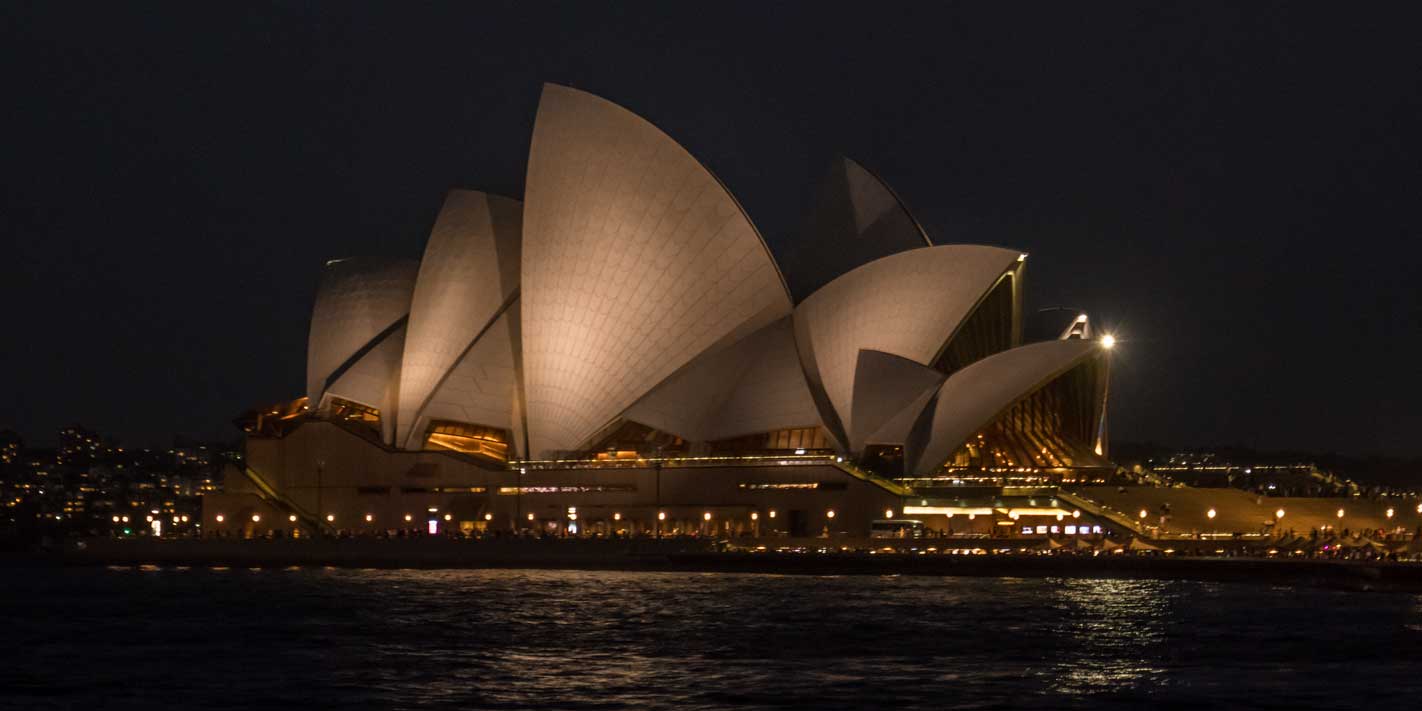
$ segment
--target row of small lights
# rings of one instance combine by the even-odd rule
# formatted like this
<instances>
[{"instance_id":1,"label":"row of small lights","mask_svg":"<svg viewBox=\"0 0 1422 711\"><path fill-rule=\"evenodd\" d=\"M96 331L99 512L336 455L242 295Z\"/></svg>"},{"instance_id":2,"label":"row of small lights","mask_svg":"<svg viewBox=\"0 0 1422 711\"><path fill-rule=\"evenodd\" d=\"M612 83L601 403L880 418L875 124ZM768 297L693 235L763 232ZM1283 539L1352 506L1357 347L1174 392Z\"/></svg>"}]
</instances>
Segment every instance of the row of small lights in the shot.
<instances>
[{"instance_id":1,"label":"row of small lights","mask_svg":"<svg viewBox=\"0 0 1422 711\"><path fill-rule=\"evenodd\" d=\"M1214 508L1210 508L1206 513L1207 517L1212 520L1217 517L1217 512ZM1390 519L1394 517L1396 512L1394 508L1390 507L1385 511L1386 517ZM1275 511L1276 520L1281 519L1285 516L1285 510L1281 508ZM1336 513L1336 516L1341 519L1345 517L1345 509L1339 508ZM1148 517L1149 513L1146 509L1142 509L1139 513L1140 518L1144 519ZM1422 515L1422 504L1418 504L1416 511Z\"/></svg>"},{"instance_id":2,"label":"row of small lights","mask_svg":"<svg viewBox=\"0 0 1422 711\"><path fill-rule=\"evenodd\" d=\"M569 507L568 518L572 520L577 520L576 507ZM826 511L826 518L832 519L836 517L836 513L832 508ZM214 519L218 523L223 523L226 519L225 514L217 514ZM659 510L657 517L659 521L666 521L666 512ZM250 519L255 523L260 522L262 518L260 514L253 514ZM702 514L704 520L709 521L714 517L711 512L706 512ZM753 522L759 519L759 512L750 512L750 518ZM367 523L374 522L374 514L366 514L364 518ZM777 512L772 509L767 512L768 517L774 520L777 516ZM613 514L614 521L622 521L622 515L619 511ZM494 517L492 513L487 513L483 515L485 521L492 521ZM327 522L335 522L335 514L329 514L325 517ZM893 518L893 509L885 510L886 518ZM403 517L406 522L413 522L413 515L407 514ZM529 513L526 518L530 521L535 521L536 517L534 513ZM299 518L295 515L289 515L288 520L294 523ZM453 517L448 513L443 516L445 521L451 521ZM182 516L182 521L188 521L188 516ZM129 517L125 516L121 519L126 523ZM115 522L119 521L119 517L114 517ZM175 523L179 517L174 517Z\"/></svg>"}]
</instances>

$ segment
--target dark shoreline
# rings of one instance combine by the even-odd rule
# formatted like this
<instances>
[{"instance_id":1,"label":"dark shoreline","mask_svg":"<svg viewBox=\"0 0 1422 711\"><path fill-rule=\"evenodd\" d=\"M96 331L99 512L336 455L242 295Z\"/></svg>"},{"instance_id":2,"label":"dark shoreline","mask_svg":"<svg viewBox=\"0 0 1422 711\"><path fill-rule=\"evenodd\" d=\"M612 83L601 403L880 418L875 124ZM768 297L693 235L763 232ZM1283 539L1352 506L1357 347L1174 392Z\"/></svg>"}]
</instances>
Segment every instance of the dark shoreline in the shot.
<instances>
[{"instance_id":1,"label":"dark shoreline","mask_svg":"<svg viewBox=\"0 0 1422 711\"><path fill-rule=\"evenodd\" d=\"M602 541L502 541L470 542L417 540L407 541L132 541L94 540L80 548L72 543L62 549L0 554L0 567L65 566L199 566L253 568L318 567L393 569L532 569L670 572L712 572L793 575L886 575L1104 579L1154 579L1314 586L1359 591L1422 592L1422 564L1331 560L1109 555L968 555L897 553L847 553L716 552L703 542L670 540Z\"/></svg>"}]
</instances>

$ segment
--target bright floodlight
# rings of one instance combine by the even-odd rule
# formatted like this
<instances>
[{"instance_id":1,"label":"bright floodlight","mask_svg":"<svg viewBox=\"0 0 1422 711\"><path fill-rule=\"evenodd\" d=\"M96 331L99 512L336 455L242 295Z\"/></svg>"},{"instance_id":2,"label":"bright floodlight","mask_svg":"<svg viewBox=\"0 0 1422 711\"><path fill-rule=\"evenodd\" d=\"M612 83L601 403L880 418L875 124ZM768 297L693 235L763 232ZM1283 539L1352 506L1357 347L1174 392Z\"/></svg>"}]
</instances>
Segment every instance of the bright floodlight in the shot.
<instances>
[{"instance_id":1,"label":"bright floodlight","mask_svg":"<svg viewBox=\"0 0 1422 711\"><path fill-rule=\"evenodd\" d=\"M1101 337L1100 342L1103 348L1110 349L1114 347L1116 340L1114 336L1110 334L1106 334Z\"/></svg>"}]
</instances>

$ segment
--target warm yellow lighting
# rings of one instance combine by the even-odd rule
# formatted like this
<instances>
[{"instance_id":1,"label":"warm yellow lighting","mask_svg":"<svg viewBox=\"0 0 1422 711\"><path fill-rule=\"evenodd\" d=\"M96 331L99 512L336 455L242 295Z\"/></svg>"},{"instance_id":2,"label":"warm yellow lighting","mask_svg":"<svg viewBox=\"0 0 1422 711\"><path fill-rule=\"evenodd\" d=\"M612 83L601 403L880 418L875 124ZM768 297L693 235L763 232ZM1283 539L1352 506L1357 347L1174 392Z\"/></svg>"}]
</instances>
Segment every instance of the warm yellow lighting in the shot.
<instances>
[{"instance_id":1,"label":"warm yellow lighting","mask_svg":"<svg viewBox=\"0 0 1422 711\"><path fill-rule=\"evenodd\" d=\"M121 517L122 522L126 523L130 521L130 516L125 515ZM222 522L223 518L220 514L217 518L218 522Z\"/></svg>"},{"instance_id":2,"label":"warm yellow lighting","mask_svg":"<svg viewBox=\"0 0 1422 711\"><path fill-rule=\"evenodd\" d=\"M535 520L535 515L532 513L528 513L527 516L527 520L531 522Z\"/></svg>"},{"instance_id":3,"label":"warm yellow lighting","mask_svg":"<svg viewBox=\"0 0 1422 711\"><path fill-rule=\"evenodd\" d=\"M658 512L657 517L659 521L665 521L666 517L666 513L664 512Z\"/></svg>"},{"instance_id":4,"label":"warm yellow lighting","mask_svg":"<svg viewBox=\"0 0 1422 711\"><path fill-rule=\"evenodd\" d=\"M713 515L709 512L705 512L703 515L703 519L706 521L710 521Z\"/></svg>"},{"instance_id":5,"label":"warm yellow lighting","mask_svg":"<svg viewBox=\"0 0 1422 711\"><path fill-rule=\"evenodd\" d=\"M1345 513L1344 509L1340 508L1336 513L1337 517L1341 519L1344 517Z\"/></svg>"},{"instance_id":6,"label":"warm yellow lighting","mask_svg":"<svg viewBox=\"0 0 1422 711\"><path fill-rule=\"evenodd\" d=\"M836 513L833 509L829 509L826 513L827 518L832 519L836 517Z\"/></svg>"},{"instance_id":7,"label":"warm yellow lighting","mask_svg":"<svg viewBox=\"0 0 1422 711\"><path fill-rule=\"evenodd\" d=\"M776 518L777 514L776 510L772 509L768 511L768 517L772 519ZM1422 506L1419 506L1419 510L1422 510Z\"/></svg>"},{"instance_id":8,"label":"warm yellow lighting","mask_svg":"<svg viewBox=\"0 0 1422 711\"><path fill-rule=\"evenodd\" d=\"M1217 512L1214 508L1210 508L1207 512L1207 517L1212 520L1217 516Z\"/></svg>"},{"instance_id":9,"label":"warm yellow lighting","mask_svg":"<svg viewBox=\"0 0 1422 711\"><path fill-rule=\"evenodd\" d=\"M1073 518L1080 518L1081 514L1082 513L1078 510L1073 510L1071 514Z\"/></svg>"},{"instance_id":10,"label":"warm yellow lighting","mask_svg":"<svg viewBox=\"0 0 1422 711\"><path fill-rule=\"evenodd\" d=\"M444 515L444 519L447 523L448 522L452 520L452 514L446 514Z\"/></svg>"},{"instance_id":11,"label":"warm yellow lighting","mask_svg":"<svg viewBox=\"0 0 1422 711\"><path fill-rule=\"evenodd\" d=\"M253 522L260 522L261 518L259 514L253 514L251 518Z\"/></svg>"},{"instance_id":12,"label":"warm yellow lighting","mask_svg":"<svg viewBox=\"0 0 1422 711\"><path fill-rule=\"evenodd\" d=\"M759 516L758 512L751 512L750 515L750 519L753 521L757 521L759 517Z\"/></svg>"},{"instance_id":13,"label":"warm yellow lighting","mask_svg":"<svg viewBox=\"0 0 1422 711\"><path fill-rule=\"evenodd\" d=\"M293 523L297 521L297 516L295 515L289 515L288 520Z\"/></svg>"},{"instance_id":14,"label":"warm yellow lighting","mask_svg":"<svg viewBox=\"0 0 1422 711\"><path fill-rule=\"evenodd\" d=\"M335 518L334 514L328 514L325 519L329 522L334 522Z\"/></svg>"},{"instance_id":15,"label":"warm yellow lighting","mask_svg":"<svg viewBox=\"0 0 1422 711\"><path fill-rule=\"evenodd\" d=\"M112 521L117 524L120 520L120 517L116 515L112 517Z\"/></svg>"},{"instance_id":16,"label":"warm yellow lighting","mask_svg":"<svg viewBox=\"0 0 1422 711\"><path fill-rule=\"evenodd\" d=\"M410 514L405 514L403 519L407 522L411 522L412 520L412 515Z\"/></svg>"},{"instance_id":17,"label":"warm yellow lighting","mask_svg":"<svg viewBox=\"0 0 1422 711\"><path fill-rule=\"evenodd\" d=\"M364 518L367 523L369 523L373 521L373 515L368 513L369 514L366 514Z\"/></svg>"},{"instance_id":18,"label":"warm yellow lighting","mask_svg":"<svg viewBox=\"0 0 1422 711\"><path fill-rule=\"evenodd\" d=\"M571 513L567 514L567 516L570 521L576 521L578 517L579 516L575 513Z\"/></svg>"},{"instance_id":19,"label":"warm yellow lighting","mask_svg":"<svg viewBox=\"0 0 1422 711\"><path fill-rule=\"evenodd\" d=\"M619 512L615 512L613 517L615 522L616 521L621 521L623 515Z\"/></svg>"},{"instance_id":20,"label":"warm yellow lighting","mask_svg":"<svg viewBox=\"0 0 1422 711\"><path fill-rule=\"evenodd\" d=\"M181 516L181 521L185 523L190 521L188 520L190 520L188 515L185 515Z\"/></svg>"},{"instance_id":21,"label":"warm yellow lighting","mask_svg":"<svg viewBox=\"0 0 1422 711\"><path fill-rule=\"evenodd\" d=\"M1388 508L1385 513L1386 513L1386 517L1390 519L1394 517L1395 513L1394 508Z\"/></svg>"},{"instance_id":22,"label":"warm yellow lighting","mask_svg":"<svg viewBox=\"0 0 1422 711\"><path fill-rule=\"evenodd\" d=\"M1275 513L1276 520L1284 517L1285 513L1285 509L1279 508Z\"/></svg>"},{"instance_id":23,"label":"warm yellow lighting","mask_svg":"<svg viewBox=\"0 0 1422 711\"><path fill-rule=\"evenodd\" d=\"M217 514L215 517L216 522L221 523L225 522L225 517L221 514ZM127 521L127 517L124 517L124 520Z\"/></svg>"},{"instance_id":24,"label":"warm yellow lighting","mask_svg":"<svg viewBox=\"0 0 1422 711\"><path fill-rule=\"evenodd\" d=\"M894 514L893 509L885 509L884 515L886 519L892 519Z\"/></svg>"},{"instance_id":25,"label":"warm yellow lighting","mask_svg":"<svg viewBox=\"0 0 1422 711\"><path fill-rule=\"evenodd\" d=\"M1143 509L1139 512L1139 518L1144 519L1148 517L1148 514L1147 510Z\"/></svg>"},{"instance_id":26,"label":"warm yellow lighting","mask_svg":"<svg viewBox=\"0 0 1422 711\"><path fill-rule=\"evenodd\" d=\"M153 520L153 516L151 515L147 515L146 517L146 521L148 522L152 522ZM255 521L255 516L254 519Z\"/></svg>"},{"instance_id":27,"label":"warm yellow lighting","mask_svg":"<svg viewBox=\"0 0 1422 711\"><path fill-rule=\"evenodd\" d=\"M1110 334L1104 334L1100 340L1102 347L1106 349L1112 349L1117 341L1114 336Z\"/></svg>"},{"instance_id":28,"label":"warm yellow lighting","mask_svg":"<svg viewBox=\"0 0 1422 711\"><path fill-rule=\"evenodd\" d=\"M487 522L492 520L493 516L491 513L486 513L484 516L484 520Z\"/></svg>"}]
</instances>

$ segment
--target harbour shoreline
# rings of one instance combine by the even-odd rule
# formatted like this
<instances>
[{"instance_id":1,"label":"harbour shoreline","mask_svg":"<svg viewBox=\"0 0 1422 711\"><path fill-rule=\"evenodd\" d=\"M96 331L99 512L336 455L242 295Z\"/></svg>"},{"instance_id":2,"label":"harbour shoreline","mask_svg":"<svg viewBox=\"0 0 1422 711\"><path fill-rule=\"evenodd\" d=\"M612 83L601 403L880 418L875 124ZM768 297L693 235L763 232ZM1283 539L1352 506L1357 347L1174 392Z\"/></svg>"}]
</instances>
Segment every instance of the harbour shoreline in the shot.
<instances>
[{"instance_id":1,"label":"harbour shoreline","mask_svg":"<svg viewBox=\"0 0 1422 711\"><path fill-rule=\"evenodd\" d=\"M1243 557L1194 557L1116 554L961 554L913 552L718 550L709 542L695 539L582 541L501 540L497 541L389 540L231 541L212 540L128 541L98 539L58 547L0 554L0 566L10 568L32 566L167 566L253 568L327 567L369 569L518 569L802 575L884 575L1101 579L1148 579L1315 586L1360 591L1422 592L1422 563Z\"/></svg>"}]
</instances>

